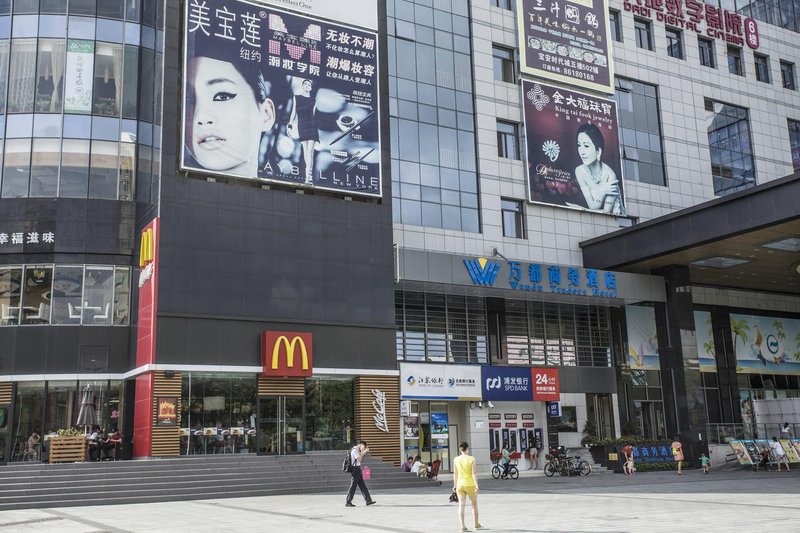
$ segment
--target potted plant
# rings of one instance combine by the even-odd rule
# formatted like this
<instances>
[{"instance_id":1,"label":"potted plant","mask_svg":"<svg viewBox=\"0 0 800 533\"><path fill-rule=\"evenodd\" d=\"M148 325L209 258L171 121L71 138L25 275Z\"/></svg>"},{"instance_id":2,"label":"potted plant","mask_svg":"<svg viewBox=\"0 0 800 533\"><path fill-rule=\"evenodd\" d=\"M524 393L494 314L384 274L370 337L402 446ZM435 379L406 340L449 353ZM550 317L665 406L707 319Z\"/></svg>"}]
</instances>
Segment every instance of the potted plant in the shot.
<instances>
[{"instance_id":1,"label":"potted plant","mask_svg":"<svg viewBox=\"0 0 800 533\"><path fill-rule=\"evenodd\" d=\"M87 443L86 438L81 430L70 428L57 430L57 434L49 438L49 463L70 462L79 462L87 460Z\"/></svg>"}]
</instances>

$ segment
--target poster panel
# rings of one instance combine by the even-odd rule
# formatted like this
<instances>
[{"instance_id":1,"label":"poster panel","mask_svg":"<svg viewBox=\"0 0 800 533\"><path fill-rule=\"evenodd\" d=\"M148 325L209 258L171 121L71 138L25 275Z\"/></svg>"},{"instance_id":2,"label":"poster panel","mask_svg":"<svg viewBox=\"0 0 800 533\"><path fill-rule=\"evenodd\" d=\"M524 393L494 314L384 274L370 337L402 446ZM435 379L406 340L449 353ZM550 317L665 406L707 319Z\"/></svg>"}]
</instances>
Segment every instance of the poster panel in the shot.
<instances>
[{"instance_id":1,"label":"poster panel","mask_svg":"<svg viewBox=\"0 0 800 533\"><path fill-rule=\"evenodd\" d=\"M447 413L438 413L432 412L430 421L431 429L431 436L435 439L447 439L449 434L448 415Z\"/></svg>"},{"instance_id":2,"label":"poster panel","mask_svg":"<svg viewBox=\"0 0 800 533\"><path fill-rule=\"evenodd\" d=\"M608 0L564 0L560 3L549 0L517 0L518 28L521 72L535 76L578 86L610 95L614 92L613 59L610 47L608 9Z\"/></svg>"},{"instance_id":3,"label":"poster panel","mask_svg":"<svg viewBox=\"0 0 800 533\"><path fill-rule=\"evenodd\" d=\"M408 399L442 399L481 400L481 367L476 365L423 364L415 363L401 363L400 370L401 398ZM422 419L421 423L426 425L427 421Z\"/></svg>"},{"instance_id":4,"label":"poster panel","mask_svg":"<svg viewBox=\"0 0 800 533\"><path fill-rule=\"evenodd\" d=\"M730 318L734 349L737 362L737 373L792 374L800 374L800 320L778 317L731 314Z\"/></svg>"},{"instance_id":5,"label":"poster panel","mask_svg":"<svg viewBox=\"0 0 800 533\"><path fill-rule=\"evenodd\" d=\"M313 16L317 16L339 22L363 27L374 30L378 29L377 25L378 19L377 4L376 0L260 0L261 3L269 4Z\"/></svg>"},{"instance_id":6,"label":"poster panel","mask_svg":"<svg viewBox=\"0 0 800 533\"><path fill-rule=\"evenodd\" d=\"M751 458L743 441L737 440L733 440L729 443L736 456L738 460L739 464L746 465L752 465L753 463Z\"/></svg>"},{"instance_id":7,"label":"poster panel","mask_svg":"<svg viewBox=\"0 0 800 533\"><path fill-rule=\"evenodd\" d=\"M625 307L628 342L628 363L631 369L642 370L660 370L656 326L655 308L641 305L629 305Z\"/></svg>"},{"instance_id":8,"label":"poster panel","mask_svg":"<svg viewBox=\"0 0 800 533\"><path fill-rule=\"evenodd\" d=\"M524 111L528 168L529 201L554 206L564 207L617 216L626 215L619 147L619 135L616 102L610 100L540 83L523 81Z\"/></svg>"},{"instance_id":9,"label":"poster panel","mask_svg":"<svg viewBox=\"0 0 800 533\"><path fill-rule=\"evenodd\" d=\"M791 439L780 439L779 442L784 450L787 458L788 462L792 463L796 463L800 462L800 457L797 451L790 440Z\"/></svg>"},{"instance_id":10,"label":"poster panel","mask_svg":"<svg viewBox=\"0 0 800 533\"><path fill-rule=\"evenodd\" d=\"M417 416L403 416L404 438L406 439L419 439L419 420Z\"/></svg>"},{"instance_id":11,"label":"poster panel","mask_svg":"<svg viewBox=\"0 0 800 533\"><path fill-rule=\"evenodd\" d=\"M177 397L157 397L157 413L156 426L177 426Z\"/></svg>"},{"instance_id":12,"label":"poster panel","mask_svg":"<svg viewBox=\"0 0 800 533\"><path fill-rule=\"evenodd\" d=\"M94 41L84 40L68 39L67 43L66 64L66 78L64 86L64 113L91 114L94 76Z\"/></svg>"},{"instance_id":13,"label":"poster panel","mask_svg":"<svg viewBox=\"0 0 800 533\"><path fill-rule=\"evenodd\" d=\"M699 366L701 371L717 371L715 355L715 349L711 313L707 311L694 311L694 318L697 348L699 359Z\"/></svg>"},{"instance_id":14,"label":"poster panel","mask_svg":"<svg viewBox=\"0 0 800 533\"><path fill-rule=\"evenodd\" d=\"M184 87L181 167L187 170L222 176L273 182L376 197L381 197L378 77L378 39L375 33L290 13L276 8L240 0L218 0L210 4L203 0L188 0L185 11Z\"/></svg>"}]
</instances>

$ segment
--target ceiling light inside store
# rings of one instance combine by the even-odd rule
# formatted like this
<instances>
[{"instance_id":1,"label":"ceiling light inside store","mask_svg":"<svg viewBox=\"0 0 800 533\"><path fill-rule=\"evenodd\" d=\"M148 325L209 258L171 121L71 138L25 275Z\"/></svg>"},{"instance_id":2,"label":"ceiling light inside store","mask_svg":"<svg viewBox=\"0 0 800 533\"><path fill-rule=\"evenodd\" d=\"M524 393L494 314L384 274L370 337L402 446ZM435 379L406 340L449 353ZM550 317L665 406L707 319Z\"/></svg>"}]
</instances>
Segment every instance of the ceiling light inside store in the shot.
<instances>
[{"instance_id":1,"label":"ceiling light inside store","mask_svg":"<svg viewBox=\"0 0 800 533\"><path fill-rule=\"evenodd\" d=\"M764 247L783 251L796 252L800 252L800 237L792 237L788 238L775 241L761 244L762 247Z\"/></svg>"},{"instance_id":2,"label":"ceiling light inside store","mask_svg":"<svg viewBox=\"0 0 800 533\"><path fill-rule=\"evenodd\" d=\"M720 256L716 256L691 262L691 265L718 268L728 268L748 263L750 262L749 260Z\"/></svg>"}]
</instances>

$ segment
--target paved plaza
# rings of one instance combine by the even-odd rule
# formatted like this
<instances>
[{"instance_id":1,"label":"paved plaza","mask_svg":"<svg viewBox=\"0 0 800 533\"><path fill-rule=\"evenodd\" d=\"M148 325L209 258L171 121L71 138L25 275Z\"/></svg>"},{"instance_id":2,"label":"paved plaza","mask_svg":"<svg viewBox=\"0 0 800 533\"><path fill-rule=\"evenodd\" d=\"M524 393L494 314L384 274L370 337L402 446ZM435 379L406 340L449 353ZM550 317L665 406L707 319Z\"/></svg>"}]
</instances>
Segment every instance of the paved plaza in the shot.
<instances>
[{"instance_id":1,"label":"paved plaza","mask_svg":"<svg viewBox=\"0 0 800 533\"><path fill-rule=\"evenodd\" d=\"M800 468L791 472L718 471L706 476L696 470L679 477L672 473L642 473L631 477L610 474L576 478L525 477L516 481L482 480L479 501L481 520L487 531L506 532L618 532L735 531L797 531L800 527L798 492L800 488ZM382 491L372 494L379 504L367 508L359 494L356 499L357 508L344 508L344 495L334 494L302 496L298 495L127 505L8 511L0 513L0 532L35 531L82 533L97 532L211 532L222 531L305 532L374 532L411 533L459 531L456 504L448 504L449 485L447 481L441 486L426 485L412 491Z\"/></svg>"}]
</instances>

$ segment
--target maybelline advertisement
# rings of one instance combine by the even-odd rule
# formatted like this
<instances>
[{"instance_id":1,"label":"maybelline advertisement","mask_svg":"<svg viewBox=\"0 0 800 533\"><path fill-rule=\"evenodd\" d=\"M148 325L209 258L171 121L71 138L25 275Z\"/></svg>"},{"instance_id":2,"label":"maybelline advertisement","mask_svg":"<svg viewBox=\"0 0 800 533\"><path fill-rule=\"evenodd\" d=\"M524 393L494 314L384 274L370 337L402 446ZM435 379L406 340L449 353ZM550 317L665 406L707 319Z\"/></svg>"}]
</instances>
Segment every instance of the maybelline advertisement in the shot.
<instances>
[{"instance_id":1,"label":"maybelline advertisement","mask_svg":"<svg viewBox=\"0 0 800 533\"><path fill-rule=\"evenodd\" d=\"M523 81L524 112L527 147L529 201L617 216L626 216L626 211L619 148L619 135L616 105L614 101L535 82Z\"/></svg>"},{"instance_id":2,"label":"maybelline advertisement","mask_svg":"<svg viewBox=\"0 0 800 533\"><path fill-rule=\"evenodd\" d=\"M613 57L610 48L608 10L608 2L604 0L517 0L518 14L520 61L522 72L543 78L566 83L609 94L614 92Z\"/></svg>"},{"instance_id":3,"label":"maybelline advertisement","mask_svg":"<svg viewBox=\"0 0 800 533\"><path fill-rule=\"evenodd\" d=\"M269 6L237 0L188 0L186 4L184 70L184 91L182 168L203 173L312 187L351 194L381 197L381 183L378 90L378 42L376 34L283 11Z\"/></svg>"}]
</instances>

